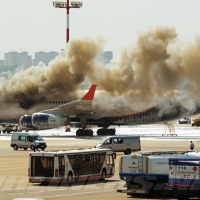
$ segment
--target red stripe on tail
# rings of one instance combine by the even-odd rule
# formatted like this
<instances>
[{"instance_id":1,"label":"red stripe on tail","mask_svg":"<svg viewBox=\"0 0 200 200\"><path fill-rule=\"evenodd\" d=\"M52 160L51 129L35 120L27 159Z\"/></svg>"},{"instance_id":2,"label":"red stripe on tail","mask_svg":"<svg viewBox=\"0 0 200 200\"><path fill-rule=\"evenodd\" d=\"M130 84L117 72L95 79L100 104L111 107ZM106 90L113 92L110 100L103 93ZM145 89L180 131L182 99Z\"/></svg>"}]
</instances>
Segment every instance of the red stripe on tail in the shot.
<instances>
[{"instance_id":1,"label":"red stripe on tail","mask_svg":"<svg viewBox=\"0 0 200 200\"><path fill-rule=\"evenodd\" d=\"M95 92L97 85L92 85L89 90L84 96L81 100L93 100Z\"/></svg>"}]
</instances>

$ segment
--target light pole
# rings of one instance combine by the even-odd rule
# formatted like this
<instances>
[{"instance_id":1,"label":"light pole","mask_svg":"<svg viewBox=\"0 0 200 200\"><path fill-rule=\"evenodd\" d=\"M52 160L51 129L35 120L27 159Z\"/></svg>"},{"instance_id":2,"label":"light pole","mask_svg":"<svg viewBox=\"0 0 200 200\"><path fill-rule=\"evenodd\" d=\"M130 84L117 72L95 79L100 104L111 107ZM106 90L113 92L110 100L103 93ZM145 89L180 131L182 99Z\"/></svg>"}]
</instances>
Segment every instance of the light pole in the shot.
<instances>
[{"instance_id":1,"label":"light pole","mask_svg":"<svg viewBox=\"0 0 200 200\"><path fill-rule=\"evenodd\" d=\"M66 22L67 20L66 27L66 46L68 46L69 38L69 12L70 8L81 8L83 4L82 2L76 1L71 1L71 3L70 1L71 5L69 5L69 0L66 0L66 2L59 1L55 1L53 2L53 6L57 8L66 8Z\"/></svg>"}]
</instances>

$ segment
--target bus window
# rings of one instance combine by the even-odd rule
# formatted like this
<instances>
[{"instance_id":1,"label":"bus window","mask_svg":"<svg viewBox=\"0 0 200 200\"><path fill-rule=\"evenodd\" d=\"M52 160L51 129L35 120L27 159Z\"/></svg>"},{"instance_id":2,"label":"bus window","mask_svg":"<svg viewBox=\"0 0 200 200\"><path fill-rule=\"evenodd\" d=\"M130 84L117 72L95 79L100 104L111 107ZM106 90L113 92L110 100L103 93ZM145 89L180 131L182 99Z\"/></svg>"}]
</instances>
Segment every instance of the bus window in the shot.
<instances>
[{"instance_id":1,"label":"bus window","mask_svg":"<svg viewBox=\"0 0 200 200\"><path fill-rule=\"evenodd\" d=\"M35 156L31 157L32 161L31 159L31 176L38 176L53 177L54 175L54 157L33 157Z\"/></svg>"}]
</instances>

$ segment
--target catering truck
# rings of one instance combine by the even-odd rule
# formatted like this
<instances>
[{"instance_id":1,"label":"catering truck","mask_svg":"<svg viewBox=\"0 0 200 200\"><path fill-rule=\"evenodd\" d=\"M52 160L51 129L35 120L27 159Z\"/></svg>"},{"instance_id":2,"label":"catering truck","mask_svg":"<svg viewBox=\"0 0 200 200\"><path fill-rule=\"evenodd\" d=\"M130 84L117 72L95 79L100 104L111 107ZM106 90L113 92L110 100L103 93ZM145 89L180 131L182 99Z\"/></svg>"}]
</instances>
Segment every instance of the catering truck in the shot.
<instances>
[{"instance_id":1,"label":"catering truck","mask_svg":"<svg viewBox=\"0 0 200 200\"><path fill-rule=\"evenodd\" d=\"M172 158L174 159L169 159L169 177L168 182L165 184L164 191L167 196L169 194L178 198L179 199L187 199L191 197L200 197L200 158L192 158L182 159Z\"/></svg>"},{"instance_id":2,"label":"catering truck","mask_svg":"<svg viewBox=\"0 0 200 200\"><path fill-rule=\"evenodd\" d=\"M121 156L119 163L119 175L122 180L126 181L125 188L120 188L116 191L122 193L127 193L127 195L135 196L146 195L162 195L162 191L164 184L168 182L169 168L169 158L181 158L186 159L191 157L196 158L200 158L200 152L194 151L187 151L183 152L173 151L155 151L153 152L140 152L136 154L127 155Z\"/></svg>"}]
</instances>

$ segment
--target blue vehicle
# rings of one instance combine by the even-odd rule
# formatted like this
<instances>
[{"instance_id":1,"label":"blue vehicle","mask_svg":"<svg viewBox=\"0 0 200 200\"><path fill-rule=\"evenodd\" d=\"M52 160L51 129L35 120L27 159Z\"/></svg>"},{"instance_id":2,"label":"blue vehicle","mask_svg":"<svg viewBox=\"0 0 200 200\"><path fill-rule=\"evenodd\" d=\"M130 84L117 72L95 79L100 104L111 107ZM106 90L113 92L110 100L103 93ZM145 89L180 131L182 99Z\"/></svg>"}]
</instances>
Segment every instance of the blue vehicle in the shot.
<instances>
[{"instance_id":1,"label":"blue vehicle","mask_svg":"<svg viewBox=\"0 0 200 200\"><path fill-rule=\"evenodd\" d=\"M171 194L171 195L176 197L179 199L188 199L191 197L200 197L200 158L196 158L192 157L194 158L190 158L182 159L184 158L179 159L173 158L174 159L169 159L169 178L167 183L165 186L164 190L166 195Z\"/></svg>"}]
</instances>

